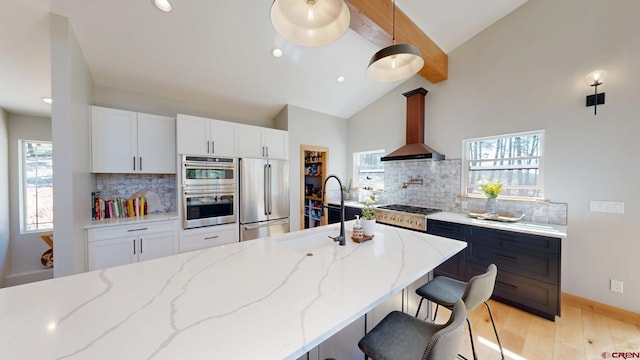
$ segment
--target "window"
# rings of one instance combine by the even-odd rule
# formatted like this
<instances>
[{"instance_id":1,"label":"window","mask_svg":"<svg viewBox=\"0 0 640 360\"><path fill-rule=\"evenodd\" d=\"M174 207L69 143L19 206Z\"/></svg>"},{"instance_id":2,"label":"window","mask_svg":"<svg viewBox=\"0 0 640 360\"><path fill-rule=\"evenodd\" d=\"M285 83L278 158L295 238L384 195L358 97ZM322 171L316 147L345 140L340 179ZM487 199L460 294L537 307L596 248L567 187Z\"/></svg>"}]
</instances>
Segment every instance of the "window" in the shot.
<instances>
[{"instance_id":1,"label":"window","mask_svg":"<svg viewBox=\"0 0 640 360\"><path fill-rule=\"evenodd\" d=\"M20 140L21 168L20 178L21 188L21 220L22 232L28 232L48 230L53 229L53 178L52 155L52 142Z\"/></svg>"},{"instance_id":2,"label":"window","mask_svg":"<svg viewBox=\"0 0 640 360\"><path fill-rule=\"evenodd\" d=\"M503 189L500 196L505 197L528 199L543 199L544 194L543 181L543 155L544 131L537 131L466 140L463 141L463 174L462 189L463 195L476 196L484 196L480 186L484 183L496 180L503 182Z\"/></svg>"},{"instance_id":3,"label":"window","mask_svg":"<svg viewBox=\"0 0 640 360\"><path fill-rule=\"evenodd\" d=\"M385 151L383 150L374 150L354 153L354 180L353 187L357 187L371 190L384 189L384 166L380 159L384 156Z\"/></svg>"}]
</instances>

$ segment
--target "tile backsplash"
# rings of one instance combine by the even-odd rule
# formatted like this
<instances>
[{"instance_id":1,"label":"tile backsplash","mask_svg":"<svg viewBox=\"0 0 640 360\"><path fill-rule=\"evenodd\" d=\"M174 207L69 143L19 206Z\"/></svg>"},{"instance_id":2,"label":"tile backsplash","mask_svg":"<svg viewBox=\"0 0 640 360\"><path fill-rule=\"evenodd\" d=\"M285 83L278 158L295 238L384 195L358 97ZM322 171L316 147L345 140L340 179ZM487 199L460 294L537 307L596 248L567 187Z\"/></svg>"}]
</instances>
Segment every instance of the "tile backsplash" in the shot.
<instances>
[{"instance_id":1,"label":"tile backsplash","mask_svg":"<svg viewBox=\"0 0 640 360\"><path fill-rule=\"evenodd\" d=\"M382 203L390 204L394 203L417 206L436 208L446 211L459 213L478 212L485 212L486 198L466 198L460 197L462 169L461 160L445 160L441 161L423 160L406 160L385 162L385 191L381 198ZM526 214L523 220L539 223L545 223L561 225L567 225L567 204L547 202L505 200L498 198L498 209L500 213L508 213L516 215ZM418 180L411 184L410 179Z\"/></svg>"},{"instance_id":2,"label":"tile backsplash","mask_svg":"<svg viewBox=\"0 0 640 360\"><path fill-rule=\"evenodd\" d=\"M165 174L96 174L97 191L101 191L101 197L105 199L113 199L118 197L129 198L138 191L143 190L149 190L157 193L160 198L162 205L169 211L176 211L176 175Z\"/></svg>"}]
</instances>

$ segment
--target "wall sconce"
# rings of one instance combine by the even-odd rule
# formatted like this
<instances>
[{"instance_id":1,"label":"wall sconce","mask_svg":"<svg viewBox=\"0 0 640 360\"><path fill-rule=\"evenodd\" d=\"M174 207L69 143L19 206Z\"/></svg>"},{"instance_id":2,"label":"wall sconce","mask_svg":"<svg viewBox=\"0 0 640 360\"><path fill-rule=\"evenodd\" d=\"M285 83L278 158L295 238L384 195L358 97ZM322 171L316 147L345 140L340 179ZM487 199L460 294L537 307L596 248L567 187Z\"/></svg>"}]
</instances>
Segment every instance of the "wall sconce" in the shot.
<instances>
[{"instance_id":1,"label":"wall sconce","mask_svg":"<svg viewBox=\"0 0 640 360\"><path fill-rule=\"evenodd\" d=\"M586 96L586 107L594 106L594 115L598 114L597 113L597 105L605 104L605 93L597 93L598 86L602 85L607 75L607 71L603 70L597 70L588 74L585 79L585 83L590 86L594 87L594 94Z\"/></svg>"}]
</instances>

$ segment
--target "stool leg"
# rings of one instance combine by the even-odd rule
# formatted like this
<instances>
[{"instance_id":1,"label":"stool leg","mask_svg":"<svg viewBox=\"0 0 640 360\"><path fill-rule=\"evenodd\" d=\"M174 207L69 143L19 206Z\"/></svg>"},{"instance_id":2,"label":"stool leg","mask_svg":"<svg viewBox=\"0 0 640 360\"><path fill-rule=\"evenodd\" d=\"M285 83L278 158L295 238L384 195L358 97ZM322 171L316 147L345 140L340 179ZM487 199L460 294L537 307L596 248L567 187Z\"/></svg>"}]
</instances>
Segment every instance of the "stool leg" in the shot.
<instances>
[{"instance_id":1,"label":"stool leg","mask_svg":"<svg viewBox=\"0 0 640 360\"><path fill-rule=\"evenodd\" d=\"M484 303L487 308L488 312L490 316L491 321L496 338L496 339L498 343L501 354L501 359L503 360L505 359L504 356L503 350L497 331L490 307L488 303L486 302L484 302Z\"/></svg>"},{"instance_id":2,"label":"stool leg","mask_svg":"<svg viewBox=\"0 0 640 360\"><path fill-rule=\"evenodd\" d=\"M477 360L477 355L475 350L474 339L472 331L470 322L467 316L466 322L467 321L471 343L473 359L476 360Z\"/></svg>"},{"instance_id":3,"label":"stool leg","mask_svg":"<svg viewBox=\"0 0 640 360\"><path fill-rule=\"evenodd\" d=\"M436 304L436 308L432 319L432 321L434 324L437 316L437 313L439 308L439 304Z\"/></svg>"},{"instance_id":4,"label":"stool leg","mask_svg":"<svg viewBox=\"0 0 640 360\"><path fill-rule=\"evenodd\" d=\"M419 303L419 307L418 305L417 311L415 317L418 318L419 312L421 308L422 303L424 299L425 298L421 298L421 299Z\"/></svg>"}]
</instances>

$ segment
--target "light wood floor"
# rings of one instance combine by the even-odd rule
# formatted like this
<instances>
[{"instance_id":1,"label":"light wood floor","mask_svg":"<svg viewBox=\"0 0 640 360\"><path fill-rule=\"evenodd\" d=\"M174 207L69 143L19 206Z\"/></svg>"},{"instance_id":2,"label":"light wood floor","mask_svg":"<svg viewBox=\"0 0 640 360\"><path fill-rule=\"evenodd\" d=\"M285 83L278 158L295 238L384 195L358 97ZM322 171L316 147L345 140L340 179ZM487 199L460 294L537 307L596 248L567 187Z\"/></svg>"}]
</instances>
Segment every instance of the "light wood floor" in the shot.
<instances>
[{"instance_id":1,"label":"light wood floor","mask_svg":"<svg viewBox=\"0 0 640 360\"><path fill-rule=\"evenodd\" d=\"M571 360L578 359L603 359L602 352L640 352L640 327L573 306L562 304L562 317L557 317L555 322L550 321L490 299L489 303L505 353L505 359L530 360L543 359ZM500 354L486 307L482 305L467 314L471 322L478 358L482 360L500 359ZM472 360L468 331L465 327L465 338L462 348L461 354ZM443 323L448 319L450 311L440 308L437 323Z\"/></svg>"}]
</instances>

